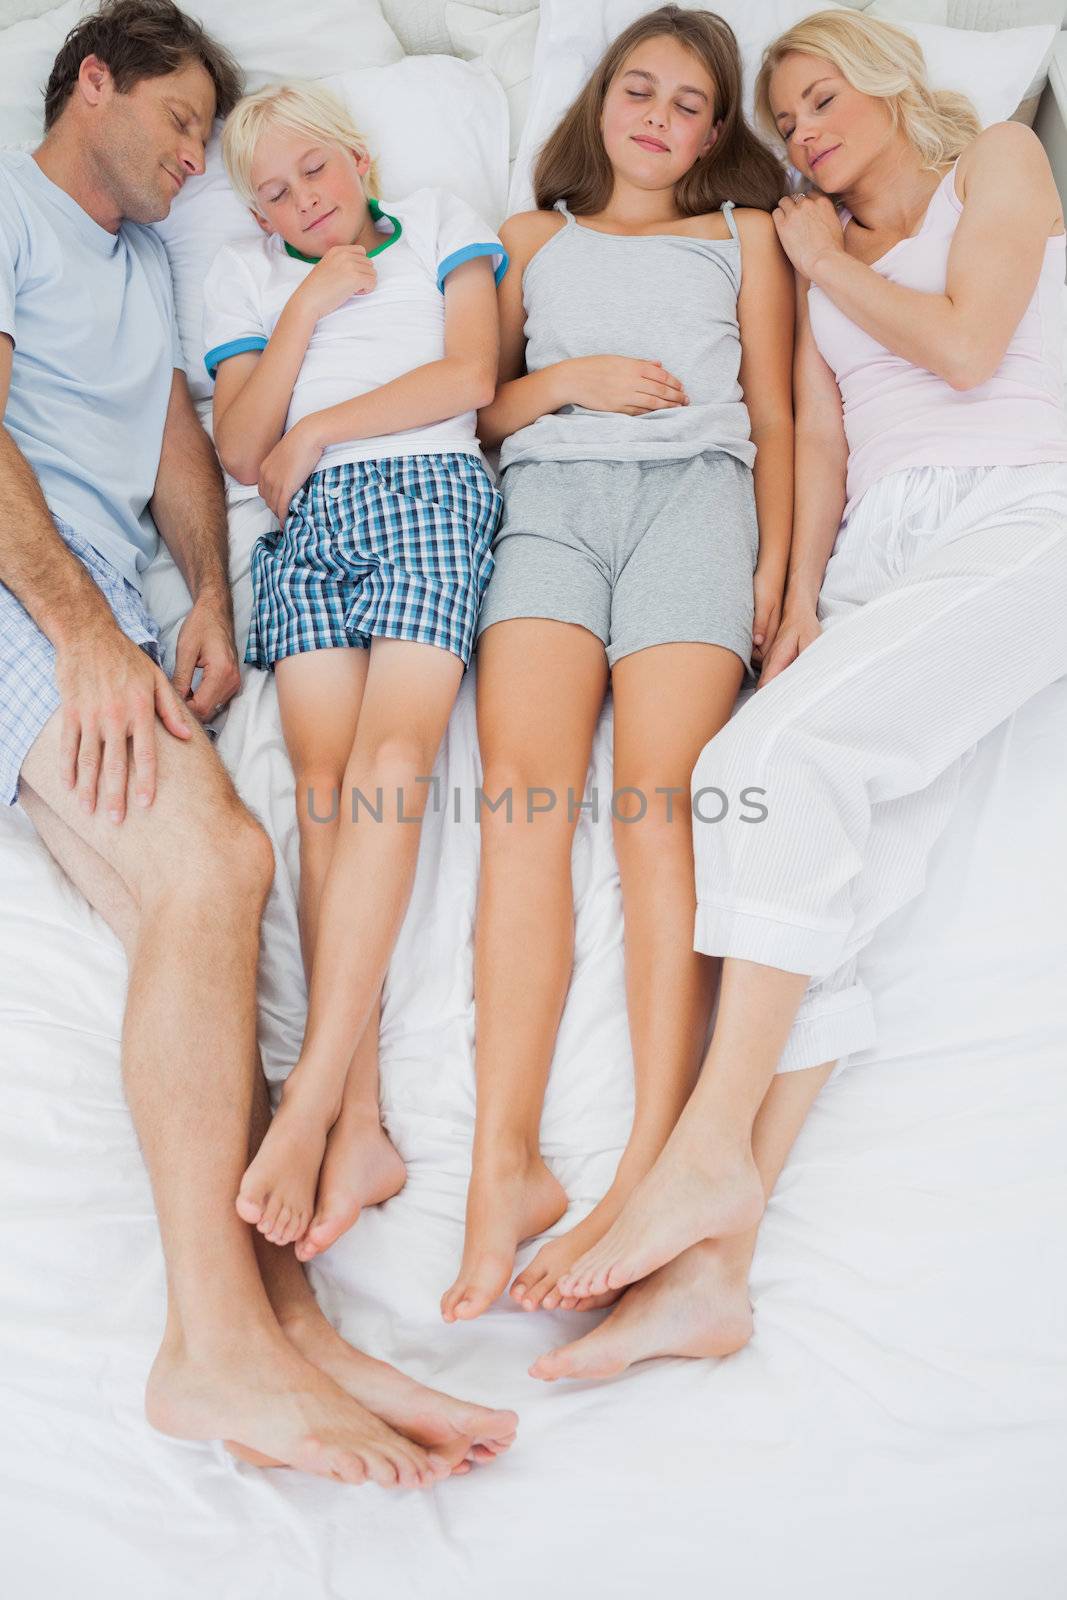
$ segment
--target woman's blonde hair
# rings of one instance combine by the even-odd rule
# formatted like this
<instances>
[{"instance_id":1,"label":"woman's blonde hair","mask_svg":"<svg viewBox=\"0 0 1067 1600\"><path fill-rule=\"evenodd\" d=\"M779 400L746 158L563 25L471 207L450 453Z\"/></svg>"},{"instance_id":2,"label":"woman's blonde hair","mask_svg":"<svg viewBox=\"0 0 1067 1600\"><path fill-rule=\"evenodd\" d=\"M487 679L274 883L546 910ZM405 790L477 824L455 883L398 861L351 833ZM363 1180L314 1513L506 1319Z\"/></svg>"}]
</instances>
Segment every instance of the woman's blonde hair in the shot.
<instances>
[{"instance_id":1,"label":"woman's blonde hair","mask_svg":"<svg viewBox=\"0 0 1067 1600\"><path fill-rule=\"evenodd\" d=\"M716 142L675 184L675 202L682 216L698 215L717 209L725 199L770 211L777 205L786 185L785 172L773 152L755 135L743 116L740 56L735 35L726 21L710 12L666 5L636 20L608 48L587 83L542 148L534 170L534 189L537 207L549 210L561 197L577 215L601 212L610 200L614 184L613 170L604 147L600 118L607 89L631 51L646 40L666 36L692 52L705 66L715 86L714 121L720 125Z\"/></svg>"},{"instance_id":2,"label":"woman's blonde hair","mask_svg":"<svg viewBox=\"0 0 1067 1600\"><path fill-rule=\"evenodd\" d=\"M251 183L251 174L256 146L263 133L270 127L280 127L315 140L327 142L371 157L371 165L363 180L365 192L378 196L379 180L376 165L364 137L354 125L347 107L334 93L319 84L294 82L287 84L271 84L243 97L236 105L224 124L221 143L224 164L235 191L254 210L258 210L257 197Z\"/></svg>"},{"instance_id":3,"label":"woman's blonde hair","mask_svg":"<svg viewBox=\"0 0 1067 1600\"><path fill-rule=\"evenodd\" d=\"M764 53L755 88L756 119L768 131L778 135L769 99L770 78L778 65L790 54L801 53L827 60L858 92L886 101L893 127L900 128L921 157L923 167L934 168L955 158L981 132L981 123L972 102L960 92L933 89L929 84L924 56L915 38L903 28L857 11L824 11L808 16L771 43Z\"/></svg>"}]
</instances>

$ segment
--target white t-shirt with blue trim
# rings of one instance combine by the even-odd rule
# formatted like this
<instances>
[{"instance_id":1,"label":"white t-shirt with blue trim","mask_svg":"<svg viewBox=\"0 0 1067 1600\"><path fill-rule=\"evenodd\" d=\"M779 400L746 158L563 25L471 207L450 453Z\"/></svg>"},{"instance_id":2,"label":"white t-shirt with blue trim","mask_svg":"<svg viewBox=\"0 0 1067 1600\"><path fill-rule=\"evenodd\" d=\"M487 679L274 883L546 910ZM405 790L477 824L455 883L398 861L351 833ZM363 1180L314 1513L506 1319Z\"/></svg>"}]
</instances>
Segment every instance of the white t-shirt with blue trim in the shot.
<instances>
[{"instance_id":1,"label":"white t-shirt with blue trim","mask_svg":"<svg viewBox=\"0 0 1067 1600\"><path fill-rule=\"evenodd\" d=\"M416 368L444 358L444 284L449 273L462 262L480 256L491 257L497 283L505 272L508 258L499 239L468 204L444 189L425 187L399 202L371 201L371 212L383 241L371 251L378 277L373 291L352 297L316 324L295 385L286 420L286 432L305 416L370 392ZM314 261L292 250L277 234L227 244L218 253L206 278L204 323L205 363L212 378L222 361L241 352L264 349L288 300L312 269ZM388 435L376 435L330 446L320 459L319 470L346 462L400 455L453 452L479 453L475 411L457 417Z\"/></svg>"}]
</instances>

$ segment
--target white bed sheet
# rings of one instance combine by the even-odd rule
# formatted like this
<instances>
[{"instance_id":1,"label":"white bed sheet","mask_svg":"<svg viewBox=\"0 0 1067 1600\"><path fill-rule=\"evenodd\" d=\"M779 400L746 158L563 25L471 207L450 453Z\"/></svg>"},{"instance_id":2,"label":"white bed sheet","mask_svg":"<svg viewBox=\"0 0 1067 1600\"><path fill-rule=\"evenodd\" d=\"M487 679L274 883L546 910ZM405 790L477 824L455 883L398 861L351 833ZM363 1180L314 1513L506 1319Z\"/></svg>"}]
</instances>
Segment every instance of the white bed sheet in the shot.
<instances>
[{"instance_id":1,"label":"white bed sheet","mask_svg":"<svg viewBox=\"0 0 1067 1600\"><path fill-rule=\"evenodd\" d=\"M412 902L387 983L382 1035L383 1093L389 1128L410 1168L404 1193L365 1217L312 1273L318 1295L347 1337L429 1382L520 1412L520 1438L509 1458L422 1495L347 1487L237 1464L220 1447L173 1443L151 1432L141 1414L142 1385L163 1325L163 1267L147 1181L121 1090L117 1058L126 968L118 944L45 855L22 812L0 816L0 1582L7 1600L50 1600L59 1594L161 1600L354 1600L358 1597L646 1596L890 1600L1043 1600L1063 1590L1067 1417L1065 958L1067 679L1044 692L982 743L966 774L955 823L934 854L926 894L884 928L862 964L876 997L881 1036L819 1099L770 1204L753 1269L756 1338L726 1362L655 1361L608 1383L543 1386L525 1375L534 1356L594 1322L575 1313L525 1314L503 1301L477 1323L445 1327L436 1306L459 1258L473 1108L472 930L479 838L470 805L427 817ZM631 1094L623 989L620 900L608 822L583 815L576 838L577 962L543 1118L545 1152L581 1216L605 1189L627 1129ZM293 894L295 847L291 786L270 679L254 673L224 725L219 748L280 847L261 964L262 1044L275 1081L295 1058L304 1007ZM444 790L471 794L478 775L472 673L467 674L437 766ZM239 628L247 621L247 553L265 513L249 500L231 513ZM181 586L164 556L148 584L149 601L173 632ZM594 779L610 792L611 701L595 738Z\"/></svg>"}]
</instances>

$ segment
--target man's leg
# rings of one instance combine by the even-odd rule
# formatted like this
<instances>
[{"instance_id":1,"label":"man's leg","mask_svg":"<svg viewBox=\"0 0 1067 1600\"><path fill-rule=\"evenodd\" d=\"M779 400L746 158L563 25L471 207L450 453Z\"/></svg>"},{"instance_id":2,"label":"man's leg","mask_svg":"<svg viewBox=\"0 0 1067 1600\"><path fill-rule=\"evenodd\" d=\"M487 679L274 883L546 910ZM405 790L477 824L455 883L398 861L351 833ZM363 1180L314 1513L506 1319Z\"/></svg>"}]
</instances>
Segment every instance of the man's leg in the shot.
<instances>
[{"instance_id":1,"label":"man's leg","mask_svg":"<svg viewBox=\"0 0 1067 1600\"><path fill-rule=\"evenodd\" d=\"M236 1215L232 1201L247 1160L255 1046L255 977L260 917L273 869L269 841L240 803L208 740L198 728L187 743L173 739L158 723L159 790L149 811L130 805L126 821L117 827L99 813L86 814L60 779L60 713L49 720L23 764L22 779L31 814L35 796L119 878L138 914L130 945L130 979L123 1039L123 1080L155 1194L167 1269L168 1307L166 1334L149 1381L146 1410L155 1426L178 1437L233 1440L253 1452L329 1477L410 1486L432 1482L453 1465L445 1449L429 1456L360 1406L298 1353L281 1332L260 1276L249 1231Z\"/></svg>"},{"instance_id":2,"label":"man's leg","mask_svg":"<svg viewBox=\"0 0 1067 1600\"><path fill-rule=\"evenodd\" d=\"M255 1235L257 1254L265 1287L276 1317L290 1344L345 1391L393 1427L424 1446L455 1446L461 1438L468 1440L473 1460L485 1460L507 1448L515 1436L516 1413L473 1405L422 1386L385 1363L370 1358L347 1344L327 1321L292 1250L279 1250ZM107 922L132 958L137 933L138 909L122 878L95 849L82 840L24 783L20 800L46 847L74 884ZM258 1147L269 1123L269 1098L257 1051L254 1064L250 1152ZM453 1472L465 1470L462 1462Z\"/></svg>"}]
</instances>

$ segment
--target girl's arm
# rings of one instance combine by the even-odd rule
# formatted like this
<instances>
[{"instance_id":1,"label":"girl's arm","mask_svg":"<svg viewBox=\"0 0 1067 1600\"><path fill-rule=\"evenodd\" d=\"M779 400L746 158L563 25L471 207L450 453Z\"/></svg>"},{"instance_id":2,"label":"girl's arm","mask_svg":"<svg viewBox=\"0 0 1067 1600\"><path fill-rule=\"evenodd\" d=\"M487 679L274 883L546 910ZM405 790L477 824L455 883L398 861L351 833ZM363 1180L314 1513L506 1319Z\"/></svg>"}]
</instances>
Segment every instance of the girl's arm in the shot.
<instances>
[{"instance_id":1,"label":"girl's arm","mask_svg":"<svg viewBox=\"0 0 1067 1600\"><path fill-rule=\"evenodd\" d=\"M794 434L791 388L794 321L795 276L778 241L771 217L763 211L746 209L737 214L742 254L742 277L738 311L742 355L739 374L757 450L753 473L759 536L759 554L754 580L755 608L753 655L761 659L771 647L780 618L792 530Z\"/></svg>"},{"instance_id":2,"label":"girl's arm","mask_svg":"<svg viewBox=\"0 0 1067 1600\"><path fill-rule=\"evenodd\" d=\"M796 288L797 337L794 357L795 455L793 529L782 618L774 644L764 661L759 687L767 683L795 659L821 632L817 616L817 603L826 567L836 539L844 506L848 456L840 394L834 374L815 346L807 310L808 281L798 277Z\"/></svg>"},{"instance_id":3,"label":"girl's arm","mask_svg":"<svg viewBox=\"0 0 1067 1600\"><path fill-rule=\"evenodd\" d=\"M1001 123L986 129L962 155L955 173L964 208L950 246L945 294L930 294L895 284L845 253L840 225L828 198L808 199L797 207L788 201L775 215L782 241L799 271L816 283L845 315L898 356L941 377L958 391L987 382L1000 364L1036 287L1049 234L1062 225L1062 211L1047 158L1034 132L1019 123Z\"/></svg>"},{"instance_id":4,"label":"girl's arm","mask_svg":"<svg viewBox=\"0 0 1067 1600\"><path fill-rule=\"evenodd\" d=\"M504 224L499 235L512 262L499 287L500 355L496 393L479 412L478 428L481 441L488 449L500 445L509 435L568 404L635 415L685 402L682 384L657 362L613 355L592 356L563 360L532 374L525 371L525 310L522 279L527 263L564 223L558 212L519 213Z\"/></svg>"}]
</instances>

